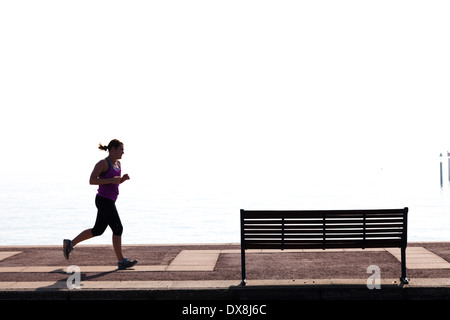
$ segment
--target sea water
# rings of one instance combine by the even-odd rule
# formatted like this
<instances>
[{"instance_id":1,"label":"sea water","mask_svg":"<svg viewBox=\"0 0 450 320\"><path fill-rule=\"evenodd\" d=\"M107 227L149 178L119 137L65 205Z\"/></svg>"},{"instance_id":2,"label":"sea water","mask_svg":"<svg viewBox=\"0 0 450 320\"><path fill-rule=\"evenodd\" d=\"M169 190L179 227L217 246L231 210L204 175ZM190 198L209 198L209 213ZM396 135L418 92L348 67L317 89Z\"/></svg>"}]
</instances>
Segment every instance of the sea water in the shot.
<instances>
[{"instance_id":1,"label":"sea water","mask_svg":"<svg viewBox=\"0 0 450 320\"><path fill-rule=\"evenodd\" d=\"M256 184L236 182L225 186L218 184L205 185L199 184L185 185L176 183L158 186L137 179L128 181L120 186L120 194L116 204L124 227L123 244L216 243L236 243L240 242L239 225L239 209L295 210L397 208L409 207L408 241L450 241L450 186L446 183L441 187L438 181L411 182L411 180L385 178L369 180L362 179L342 180L298 181L289 185L262 180ZM96 217L95 197L97 186L90 186L85 180L61 181L29 180L25 183L19 179L2 184L0 192L0 245L59 245L65 237L71 239L83 230L92 227ZM111 244L111 232L109 227L103 235L89 240L84 244Z\"/></svg>"}]
</instances>

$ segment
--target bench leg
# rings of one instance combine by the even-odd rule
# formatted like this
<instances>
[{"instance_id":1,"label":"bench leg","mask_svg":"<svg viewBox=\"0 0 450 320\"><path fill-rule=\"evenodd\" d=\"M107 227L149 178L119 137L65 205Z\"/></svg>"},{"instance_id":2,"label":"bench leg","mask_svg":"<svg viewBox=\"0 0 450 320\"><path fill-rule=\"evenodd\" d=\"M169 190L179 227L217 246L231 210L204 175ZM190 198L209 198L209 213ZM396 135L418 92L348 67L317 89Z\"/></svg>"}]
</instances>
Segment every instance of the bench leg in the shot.
<instances>
[{"instance_id":1,"label":"bench leg","mask_svg":"<svg viewBox=\"0 0 450 320\"><path fill-rule=\"evenodd\" d=\"M407 248L403 247L401 249L401 276L400 280L402 284L408 284L409 281L406 276L406 249Z\"/></svg>"},{"instance_id":2,"label":"bench leg","mask_svg":"<svg viewBox=\"0 0 450 320\"><path fill-rule=\"evenodd\" d=\"M242 280L240 285L245 286L246 284L246 278L245 261L245 249L241 248L241 264Z\"/></svg>"}]
</instances>

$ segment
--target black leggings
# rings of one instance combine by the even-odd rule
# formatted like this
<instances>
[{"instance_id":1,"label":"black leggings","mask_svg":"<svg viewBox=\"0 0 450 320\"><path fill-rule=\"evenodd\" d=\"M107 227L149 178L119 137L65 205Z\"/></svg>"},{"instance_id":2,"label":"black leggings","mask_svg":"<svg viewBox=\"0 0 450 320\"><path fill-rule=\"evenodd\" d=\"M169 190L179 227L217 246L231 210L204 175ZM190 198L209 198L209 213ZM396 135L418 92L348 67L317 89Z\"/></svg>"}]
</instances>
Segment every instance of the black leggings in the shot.
<instances>
[{"instance_id":1,"label":"black leggings","mask_svg":"<svg viewBox=\"0 0 450 320\"><path fill-rule=\"evenodd\" d=\"M120 236L122 235L123 229L115 204L115 201L110 199L104 198L97 195L95 201L96 206L98 210L97 216L94 227L91 230L94 237L103 234L107 227L109 225L112 230L113 235Z\"/></svg>"}]
</instances>

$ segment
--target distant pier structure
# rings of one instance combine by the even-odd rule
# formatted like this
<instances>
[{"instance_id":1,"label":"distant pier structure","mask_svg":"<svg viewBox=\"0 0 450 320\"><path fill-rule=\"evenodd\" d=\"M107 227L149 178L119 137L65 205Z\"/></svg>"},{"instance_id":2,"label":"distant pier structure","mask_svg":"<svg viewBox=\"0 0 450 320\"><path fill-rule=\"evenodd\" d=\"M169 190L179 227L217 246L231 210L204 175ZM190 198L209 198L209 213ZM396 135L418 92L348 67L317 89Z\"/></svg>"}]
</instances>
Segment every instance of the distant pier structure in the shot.
<instances>
[{"instance_id":1,"label":"distant pier structure","mask_svg":"<svg viewBox=\"0 0 450 320\"><path fill-rule=\"evenodd\" d=\"M448 163L448 177L450 183L450 152L447 151Z\"/></svg>"},{"instance_id":2,"label":"distant pier structure","mask_svg":"<svg viewBox=\"0 0 450 320\"><path fill-rule=\"evenodd\" d=\"M440 153L440 181L441 189L443 186L443 155L444 154ZM448 166L448 179L450 183L450 152L448 151L447 150Z\"/></svg>"}]
</instances>

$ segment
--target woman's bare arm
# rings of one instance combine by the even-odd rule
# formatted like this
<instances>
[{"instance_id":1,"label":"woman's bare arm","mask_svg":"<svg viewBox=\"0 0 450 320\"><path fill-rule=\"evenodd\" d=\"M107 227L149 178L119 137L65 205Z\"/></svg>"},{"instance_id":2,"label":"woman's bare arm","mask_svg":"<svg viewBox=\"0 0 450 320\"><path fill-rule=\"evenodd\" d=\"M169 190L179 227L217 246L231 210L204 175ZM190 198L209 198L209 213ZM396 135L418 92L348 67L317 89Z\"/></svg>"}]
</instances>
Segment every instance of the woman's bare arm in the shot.
<instances>
[{"instance_id":1,"label":"woman's bare arm","mask_svg":"<svg viewBox=\"0 0 450 320\"><path fill-rule=\"evenodd\" d=\"M113 184L119 184L123 182L121 177L116 177L108 179L99 179L100 175L108 170L109 166L106 160L100 160L95 166L91 174L89 181L90 185L94 185Z\"/></svg>"}]
</instances>

